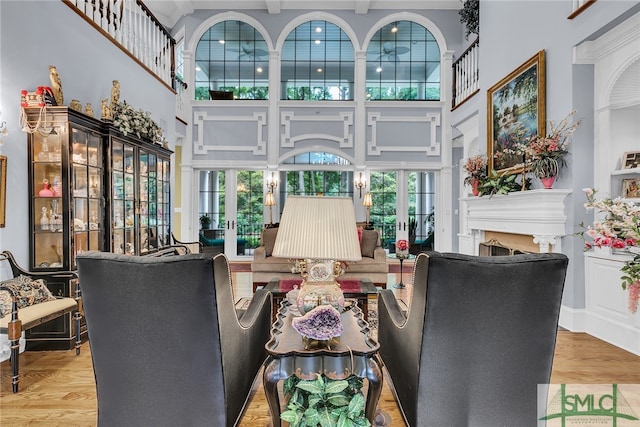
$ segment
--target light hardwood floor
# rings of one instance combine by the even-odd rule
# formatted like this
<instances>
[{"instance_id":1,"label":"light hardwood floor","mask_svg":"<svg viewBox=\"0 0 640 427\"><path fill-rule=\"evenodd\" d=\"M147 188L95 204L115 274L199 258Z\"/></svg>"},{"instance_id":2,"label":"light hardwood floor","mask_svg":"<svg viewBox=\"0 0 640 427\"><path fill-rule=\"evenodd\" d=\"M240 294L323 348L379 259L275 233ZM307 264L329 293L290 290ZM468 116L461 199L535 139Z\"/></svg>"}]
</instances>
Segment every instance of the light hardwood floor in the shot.
<instances>
[{"instance_id":1,"label":"light hardwood floor","mask_svg":"<svg viewBox=\"0 0 640 427\"><path fill-rule=\"evenodd\" d=\"M59 427L94 426L96 418L96 395L89 346L86 342L82 347L81 355L76 357L74 351L54 352L26 352L21 355L21 372L20 390L19 394L11 394L10 363L6 361L0 365L1 380L0 399L0 426L36 426ZM585 334L560 331L558 336L551 383L629 383L640 384L640 358ZM240 427L270 426L269 413L260 380L255 383L249 404L241 421ZM385 382L378 408L391 416L393 426L405 426L388 383ZM233 279L237 297L249 296L251 292L251 283L247 273L233 273ZM411 286L404 290L397 290L397 296L404 299L410 297ZM405 283L411 279L410 274L405 273L404 278ZM396 279L390 275L390 281Z\"/></svg>"}]
</instances>

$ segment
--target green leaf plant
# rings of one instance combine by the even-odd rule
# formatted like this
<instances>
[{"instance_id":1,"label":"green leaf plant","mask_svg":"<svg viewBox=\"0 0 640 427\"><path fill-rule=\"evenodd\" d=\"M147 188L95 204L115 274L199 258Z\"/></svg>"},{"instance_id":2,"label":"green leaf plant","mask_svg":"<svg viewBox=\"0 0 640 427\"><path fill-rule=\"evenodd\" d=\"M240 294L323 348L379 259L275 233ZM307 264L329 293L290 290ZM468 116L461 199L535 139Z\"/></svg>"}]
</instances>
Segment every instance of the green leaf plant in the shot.
<instances>
[{"instance_id":1,"label":"green leaf plant","mask_svg":"<svg viewBox=\"0 0 640 427\"><path fill-rule=\"evenodd\" d=\"M286 410L281 413L280 418L289 423L291 427L349 427L372 426L364 414L365 404L365 399L362 392L363 380L353 375L344 380L332 380L323 375L313 380L303 380L294 375L285 380L283 386L283 393L288 399Z\"/></svg>"},{"instance_id":2,"label":"green leaf plant","mask_svg":"<svg viewBox=\"0 0 640 427\"><path fill-rule=\"evenodd\" d=\"M480 180L479 191L479 195L482 196L487 195L492 196L496 194L507 194L511 192L526 190L530 189L531 185L531 180L525 177L524 186L522 182L518 182L517 178L523 176L519 174L500 174L495 170L491 170L486 178Z\"/></svg>"}]
</instances>

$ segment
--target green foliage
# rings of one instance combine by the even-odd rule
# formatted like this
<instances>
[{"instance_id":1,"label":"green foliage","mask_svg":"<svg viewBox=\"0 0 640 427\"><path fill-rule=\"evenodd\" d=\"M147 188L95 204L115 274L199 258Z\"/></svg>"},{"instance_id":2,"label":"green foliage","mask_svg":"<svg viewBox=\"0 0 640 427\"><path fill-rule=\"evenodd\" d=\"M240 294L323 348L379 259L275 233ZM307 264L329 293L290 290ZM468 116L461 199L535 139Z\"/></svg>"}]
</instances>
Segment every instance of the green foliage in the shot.
<instances>
[{"instance_id":1,"label":"green foliage","mask_svg":"<svg viewBox=\"0 0 640 427\"><path fill-rule=\"evenodd\" d=\"M479 34L479 0L465 0L463 4L463 8L459 12L461 24L462 22L465 26L466 30L465 37L468 39L469 34Z\"/></svg>"},{"instance_id":2,"label":"green foliage","mask_svg":"<svg viewBox=\"0 0 640 427\"><path fill-rule=\"evenodd\" d=\"M479 187L480 196L486 195L507 194L510 192L519 191L523 190L523 184L516 179L522 175L515 174L499 174L495 170L491 170L489 174L485 179L481 179ZM529 177L525 181L524 189L529 189L531 184Z\"/></svg>"},{"instance_id":3,"label":"green foliage","mask_svg":"<svg viewBox=\"0 0 640 427\"><path fill-rule=\"evenodd\" d=\"M636 255L633 260L629 261L625 263L621 270L623 274L621 278L623 282L622 284L622 288L625 289L632 284L636 282L640 282L640 255Z\"/></svg>"},{"instance_id":4,"label":"green foliage","mask_svg":"<svg viewBox=\"0 0 640 427\"><path fill-rule=\"evenodd\" d=\"M314 380L302 380L295 376L291 376L284 381L283 388L284 395L289 398L285 411L281 413L281 419L289 423L291 427L315 426L328 427L338 427L371 426L370 422L365 418L364 411L366 402L361 390L363 386L363 380L355 376L351 376L344 380L331 380L324 376L319 376Z\"/></svg>"},{"instance_id":5,"label":"green foliage","mask_svg":"<svg viewBox=\"0 0 640 427\"><path fill-rule=\"evenodd\" d=\"M210 217L206 215L202 215L201 217L200 215L199 221L202 229L206 229L210 227L211 222L211 218Z\"/></svg>"}]
</instances>

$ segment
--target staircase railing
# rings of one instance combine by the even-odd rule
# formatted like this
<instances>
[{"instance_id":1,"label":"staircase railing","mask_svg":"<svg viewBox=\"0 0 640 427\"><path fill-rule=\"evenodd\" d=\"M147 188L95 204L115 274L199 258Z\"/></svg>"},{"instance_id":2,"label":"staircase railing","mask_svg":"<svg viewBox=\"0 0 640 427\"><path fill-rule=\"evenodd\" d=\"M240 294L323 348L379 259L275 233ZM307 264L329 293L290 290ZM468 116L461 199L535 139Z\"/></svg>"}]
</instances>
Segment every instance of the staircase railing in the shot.
<instances>
[{"instance_id":1,"label":"staircase railing","mask_svg":"<svg viewBox=\"0 0 640 427\"><path fill-rule=\"evenodd\" d=\"M479 39L476 39L460 56L452 65L453 71L453 83L452 110L457 108L479 91L479 74L478 63Z\"/></svg>"},{"instance_id":2,"label":"staircase railing","mask_svg":"<svg viewBox=\"0 0 640 427\"><path fill-rule=\"evenodd\" d=\"M174 72L174 51L175 41L141 0L61 0L106 37L109 39L135 61L170 89L174 90L173 84Z\"/></svg>"}]
</instances>

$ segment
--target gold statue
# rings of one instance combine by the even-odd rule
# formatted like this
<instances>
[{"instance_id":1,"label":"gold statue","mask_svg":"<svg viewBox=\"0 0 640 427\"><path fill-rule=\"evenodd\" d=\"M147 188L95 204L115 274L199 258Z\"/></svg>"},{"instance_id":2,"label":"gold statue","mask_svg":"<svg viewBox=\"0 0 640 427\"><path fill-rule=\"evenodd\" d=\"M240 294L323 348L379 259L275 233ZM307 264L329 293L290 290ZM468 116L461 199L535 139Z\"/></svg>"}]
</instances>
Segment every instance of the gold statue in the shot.
<instances>
[{"instance_id":1,"label":"gold statue","mask_svg":"<svg viewBox=\"0 0 640 427\"><path fill-rule=\"evenodd\" d=\"M85 114L91 117L94 117L94 111L92 107L91 103L87 102L84 110Z\"/></svg>"},{"instance_id":2,"label":"gold statue","mask_svg":"<svg viewBox=\"0 0 640 427\"><path fill-rule=\"evenodd\" d=\"M50 65L49 67L50 75L50 79L52 87L54 98L58 106L62 106L64 101L63 96L62 86L60 77L55 66Z\"/></svg>"},{"instance_id":3,"label":"gold statue","mask_svg":"<svg viewBox=\"0 0 640 427\"><path fill-rule=\"evenodd\" d=\"M103 98L101 102L101 119L106 120L113 120L112 111L108 103L108 99L107 98Z\"/></svg>"},{"instance_id":4,"label":"gold statue","mask_svg":"<svg viewBox=\"0 0 640 427\"><path fill-rule=\"evenodd\" d=\"M119 102L120 92L120 85L118 81L117 80L113 80L113 85L111 91L111 101L110 105L111 111L114 111L117 103Z\"/></svg>"}]
</instances>

